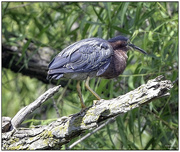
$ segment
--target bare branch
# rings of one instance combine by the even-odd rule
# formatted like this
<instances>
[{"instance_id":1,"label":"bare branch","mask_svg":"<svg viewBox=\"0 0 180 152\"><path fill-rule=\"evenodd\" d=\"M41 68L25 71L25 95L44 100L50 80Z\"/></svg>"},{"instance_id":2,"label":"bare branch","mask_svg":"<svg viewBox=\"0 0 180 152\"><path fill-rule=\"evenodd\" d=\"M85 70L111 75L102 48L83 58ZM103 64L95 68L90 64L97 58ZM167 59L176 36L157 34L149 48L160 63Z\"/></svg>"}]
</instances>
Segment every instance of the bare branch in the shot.
<instances>
[{"instance_id":1,"label":"bare branch","mask_svg":"<svg viewBox=\"0 0 180 152\"><path fill-rule=\"evenodd\" d=\"M142 85L136 89L118 97L113 99L107 100L102 99L98 101L93 105L78 113L69 116L65 116L60 118L46 126L38 126L34 128L18 128L15 132L11 133L11 132L2 133L2 149L14 149L18 150L23 149L29 149L33 150L42 149L60 149L63 144L67 143L74 138L78 136L86 130L99 126L99 124L108 119L127 112L144 104L146 104L157 98L158 98L170 95L168 91L173 87L171 81L167 80L161 81L162 76L158 76L156 79L150 80L145 84Z\"/></svg>"},{"instance_id":2,"label":"bare branch","mask_svg":"<svg viewBox=\"0 0 180 152\"><path fill-rule=\"evenodd\" d=\"M58 91L61 86L57 86L53 88L51 88L48 90L37 99L33 102L27 106L23 108L15 115L11 121L12 127L15 128L17 127L25 120L26 116L33 112L34 110L41 106L41 104L42 104L48 99L53 96L57 91L58 93Z\"/></svg>"}]
</instances>

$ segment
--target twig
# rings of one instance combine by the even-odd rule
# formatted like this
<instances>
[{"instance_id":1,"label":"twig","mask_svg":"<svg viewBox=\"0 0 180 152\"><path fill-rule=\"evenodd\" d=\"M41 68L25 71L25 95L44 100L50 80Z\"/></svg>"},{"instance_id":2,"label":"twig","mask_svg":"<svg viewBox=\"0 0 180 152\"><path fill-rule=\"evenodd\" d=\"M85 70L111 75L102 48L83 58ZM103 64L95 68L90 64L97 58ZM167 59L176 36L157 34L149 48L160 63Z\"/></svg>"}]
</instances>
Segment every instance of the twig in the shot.
<instances>
[{"instance_id":1,"label":"twig","mask_svg":"<svg viewBox=\"0 0 180 152\"><path fill-rule=\"evenodd\" d=\"M54 108L55 108L56 113L58 118L60 118L60 114L58 109L57 104L52 96L51 100L52 98Z\"/></svg>"},{"instance_id":2,"label":"twig","mask_svg":"<svg viewBox=\"0 0 180 152\"><path fill-rule=\"evenodd\" d=\"M117 116L114 117L108 120L104 123L99 126L91 132L87 134L80 139L75 142L68 147L67 150L74 148L73 147L81 142L96 132L105 126L109 123L113 121L114 121L114 120Z\"/></svg>"},{"instance_id":3,"label":"twig","mask_svg":"<svg viewBox=\"0 0 180 152\"><path fill-rule=\"evenodd\" d=\"M61 94L57 100L57 104L59 104L63 97L67 89L67 88L71 82L71 78L70 81L69 79L67 84L63 89L63 90Z\"/></svg>"},{"instance_id":4,"label":"twig","mask_svg":"<svg viewBox=\"0 0 180 152\"><path fill-rule=\"evenodd\" d=\"M176 84L174 83L178 82L179 78L177 76L176 80L175 80L171 83Z\"/></svg>"}]
</instances>

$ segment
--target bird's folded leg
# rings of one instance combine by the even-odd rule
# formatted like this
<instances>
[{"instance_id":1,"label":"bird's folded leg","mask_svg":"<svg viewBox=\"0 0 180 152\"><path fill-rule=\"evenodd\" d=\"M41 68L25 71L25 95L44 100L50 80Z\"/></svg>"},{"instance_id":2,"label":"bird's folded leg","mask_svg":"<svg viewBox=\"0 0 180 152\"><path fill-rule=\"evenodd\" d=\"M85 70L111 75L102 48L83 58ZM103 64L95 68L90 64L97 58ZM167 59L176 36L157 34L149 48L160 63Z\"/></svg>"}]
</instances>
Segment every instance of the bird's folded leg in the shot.
<instances>
[{"instance_id":1,"label":"bird's folded leg","mask_svg":"<svg viewBox=\"0 0 180 152\"><path fill-rule=\"evenodd\" d=\"M89 79L91 78L88 77L85 83L85 87L99 100L102 98L95 92L90 88L89 83Z\"/></svg>"},{"instance_id":2,"label":"bird's folded leg","mask_svg":"<svg viewBox=\"0 0 180 152\"><path fill-rule=\"evenodd\" d=\"M79 80L77 83L77 87L76 85L77 89L78 95L80 99L82 109L86 108L86 107L83 100L81 91L80 82Z\"/></svg>"}]
</instances>

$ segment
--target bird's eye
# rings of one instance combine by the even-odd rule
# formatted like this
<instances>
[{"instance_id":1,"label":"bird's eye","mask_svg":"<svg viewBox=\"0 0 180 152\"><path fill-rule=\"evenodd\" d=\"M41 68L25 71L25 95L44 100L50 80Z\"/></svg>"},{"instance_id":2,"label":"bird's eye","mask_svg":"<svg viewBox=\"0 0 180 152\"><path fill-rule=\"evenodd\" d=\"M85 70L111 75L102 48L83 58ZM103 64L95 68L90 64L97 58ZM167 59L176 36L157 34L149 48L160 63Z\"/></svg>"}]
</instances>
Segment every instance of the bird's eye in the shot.
<instances>
[{"instance_id":1,"label":"bird's eye","mask_svg":"<svg viewBox=\"0 0 180 152\"><path fill-rule=\"evenodd\" d=\"M121 45L124 46L128 45L127 44L126 40L125 42L124 40Z\"/></svg>"}]
</instances>

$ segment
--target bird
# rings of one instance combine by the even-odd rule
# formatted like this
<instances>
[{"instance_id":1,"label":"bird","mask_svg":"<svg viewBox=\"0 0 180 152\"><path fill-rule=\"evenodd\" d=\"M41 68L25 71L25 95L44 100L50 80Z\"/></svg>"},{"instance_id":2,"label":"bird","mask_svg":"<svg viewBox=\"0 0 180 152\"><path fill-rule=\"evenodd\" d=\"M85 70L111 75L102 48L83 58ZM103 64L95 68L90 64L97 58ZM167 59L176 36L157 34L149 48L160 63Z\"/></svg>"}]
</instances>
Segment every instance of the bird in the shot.
<instances>
[{"instance_id":1,"label":"bird","mask_svg":"<svg viewBox=\"0 0 180 152\"><path fill-rule=\"evenodd\" d=\"M120 35L115 37L108 40L103 39L94 37L81 40L72 44L64 49L52 59L48 66L48 70L47 79L57 79L57 80L62 78L78 80L77 85L76 84L78 95L80 99L82 109L86 107L83 100L81 91L80 82L81 80L85 80L85 86L99 101L101 98L97 93L91 89L89 85L89 81L91 78L98 77L109 79L115 78L122 74L126 67L127 60L128 58L127 53L129 49L137 50L144 54L148 54L144 50L138 47L131 43L129 39L124 36Z\"/></svg>"}]
</instances>

